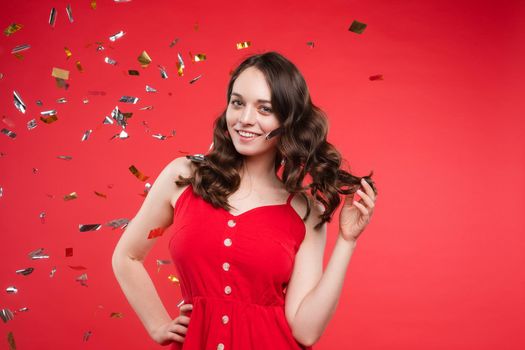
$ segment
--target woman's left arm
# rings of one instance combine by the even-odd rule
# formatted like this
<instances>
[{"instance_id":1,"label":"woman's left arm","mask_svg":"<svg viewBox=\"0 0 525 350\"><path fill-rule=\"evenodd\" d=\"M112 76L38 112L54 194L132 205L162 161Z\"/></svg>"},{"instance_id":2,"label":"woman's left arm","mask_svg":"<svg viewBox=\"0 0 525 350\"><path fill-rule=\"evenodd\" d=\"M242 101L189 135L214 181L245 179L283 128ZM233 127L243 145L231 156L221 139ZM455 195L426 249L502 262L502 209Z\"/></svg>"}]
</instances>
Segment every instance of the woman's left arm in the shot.
<instances>
[{"instance_id":1,"label":"woman's left arm","mask_svg":"<svg viewBox=\"0 0 525 350\"><path fill-rule=\"evenodd\" d=\"M362 199L354 202L353 195L347 195L340 213L339 226L339 234L330 259L324 272L322 270L323 256L326 238L326 223L320 231L314 231L312 220L307 220L307 234L297 254L293 272L287 289L285 305L286 316L296 340L307 347L318 341L336 310L350 259L356 246L357 239L369 222L374 209L374 204L376 197L372 188L366 181L362 180L362 186L366 193L358 189L357 193ZM318 212L320 208L316 208L313 213Z\"/></svg>"}]
</instances>

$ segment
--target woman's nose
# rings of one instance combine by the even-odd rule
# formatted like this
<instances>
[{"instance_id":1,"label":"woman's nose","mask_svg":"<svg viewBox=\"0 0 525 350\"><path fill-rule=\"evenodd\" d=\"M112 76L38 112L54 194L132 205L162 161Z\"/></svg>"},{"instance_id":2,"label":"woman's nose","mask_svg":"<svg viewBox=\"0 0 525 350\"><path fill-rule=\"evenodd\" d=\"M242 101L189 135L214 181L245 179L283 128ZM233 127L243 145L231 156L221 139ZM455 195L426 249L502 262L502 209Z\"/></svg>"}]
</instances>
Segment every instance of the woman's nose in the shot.
<instances>
[{"instance_id":1,"label":"woman's nose","mask_svg":"<svg viewBox=\"0 0 525 350\"><path fill-rule=\"evenodd\" d=\"M243 110L240 118L240 122L244 124L253 124L255 120L256 116L256 112L254 108L247 105Z\"/></svg>"}]
</instances>

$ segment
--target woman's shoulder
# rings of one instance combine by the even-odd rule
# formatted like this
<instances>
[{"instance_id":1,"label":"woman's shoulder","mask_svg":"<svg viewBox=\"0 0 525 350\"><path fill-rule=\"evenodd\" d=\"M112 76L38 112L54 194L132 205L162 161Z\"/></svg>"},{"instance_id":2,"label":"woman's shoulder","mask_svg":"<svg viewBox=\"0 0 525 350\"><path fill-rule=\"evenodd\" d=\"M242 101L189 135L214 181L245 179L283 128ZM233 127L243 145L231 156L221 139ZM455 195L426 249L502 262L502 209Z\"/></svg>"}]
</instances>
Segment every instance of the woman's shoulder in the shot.
<instances>
[{"instance_id":1,"label":"woman's shoulder","mask_svg":"<svg viewBox=\"0 0 525 350\"><path fill-rule=\"evenodd\" d=\"M169 167L171 175L174 181L179 180L179 176L185 177L185 178L193 176L194 167L192 161L184 156L176 158L169 163L167 167ZM175 185L173 192L171 195L171 206L174 207L179 197L187 186L181 187Z\"/></svg>"}]
</instances>

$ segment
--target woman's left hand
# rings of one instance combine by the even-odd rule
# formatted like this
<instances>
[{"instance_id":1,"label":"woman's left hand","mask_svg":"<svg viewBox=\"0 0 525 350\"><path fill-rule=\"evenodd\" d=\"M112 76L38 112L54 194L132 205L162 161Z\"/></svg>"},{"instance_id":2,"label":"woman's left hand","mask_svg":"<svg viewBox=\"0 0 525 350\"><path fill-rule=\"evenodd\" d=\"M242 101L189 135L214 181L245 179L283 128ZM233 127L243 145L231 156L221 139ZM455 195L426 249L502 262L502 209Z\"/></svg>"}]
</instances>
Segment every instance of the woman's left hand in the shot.
<instances>
[{"instance_id":1,"label":"woman's left hand","mask_svg":"<svg viewBox=\"0 0 525 350\"><path fill-rule=\"evenodd\" d=\"M361 180L361 186L366 192L364 192L359 189L355 192L362 198L358 201L354 201L354 194L347 195L340 213L339 224L339 234L347 241L356 241L369 222L373 213L376 199L376 195L371 187L363 177Z\"/></svg>"}]
</instances>

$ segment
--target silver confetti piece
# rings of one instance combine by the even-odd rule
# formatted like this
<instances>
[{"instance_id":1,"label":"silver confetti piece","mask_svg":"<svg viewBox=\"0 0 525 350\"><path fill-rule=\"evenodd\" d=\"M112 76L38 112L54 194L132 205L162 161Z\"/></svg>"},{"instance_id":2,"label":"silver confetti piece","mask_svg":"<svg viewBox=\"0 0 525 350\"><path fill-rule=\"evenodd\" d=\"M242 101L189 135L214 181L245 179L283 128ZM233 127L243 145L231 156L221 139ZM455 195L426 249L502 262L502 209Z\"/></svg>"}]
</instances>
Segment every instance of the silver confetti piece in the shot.
<instances>
[{"instance_id":1,"label":"silver confetti piece","mask_svg":"<svg viewBox=\"0 0 525 350\"><path fill-rule=\"evenodd\" d=\"M45 259L49 258L49 255L43 253L44 248L40 248L38 249L33 251L28 254L29 257L34 260L37 259Z\"/></svg>"},{"instance_id":2,"label":"silver confetti piece","mask_svg":"<svg viewBox=\"0 0 525 350\"><path fill-rule=\"evenodd\" d=\"M186 155L186 158L191 160L195 162L205 162L206 160L205 156L202 154L196 154L194 155Z\"/></svg>"},{"instance_id":3,"label":"silver confetti piece","mask_svg":"<svg viewBox=\"0 0 525 350\"><path fill-rule=\"evenodd\" d=\"M140 98L129 96L122 96L119 101L120 102L136 104L139 99Z\"/></svg>"},{"instance_id":4,"label":"silver confetti piece","mask_svg":"<svg viewBox=\"0 0 525 350\"><path fill-rule=\"evenodd\" d=\"M50 116L58 114L56 110L47 110L45 111L40 111L41 115L46 116Z\"/></svg>"},{"instance_id":5,"label":"silver confetti piece","mask_svg":"<svg viewBox=\"0 0 525 350\"><path fill-rule=\"evenodd\" d=\"M30 130L34 129L37 126L36 119L33 119L27 122L27 129Z\"/></svg>"},{"instance_id":6,"label":"silver confetti piece","mask_svg":"<svg viewBox=\"0 0 525 350\"><path fill-rule=\"evenodd\" d=\"M73 23L74 20L73 19L72 11L71 6L72 5L68 4L67 3L66 10L70 23Z\"/></svg>"},{"instance_id":7,"label":"silver confetti piece","mask_svg":"<svg viewBox=\"0 0 525 350\"><path fill-rule=\"evenodd\" d=\"M17 275L18 274L27 275L31 274L34 270L34 268L30 267L28 268L16 270Z\"/></svg>"},{"instance_id":8,"label":"silver confetti piece","mask_svg":"<svg viewBox=\"0 0 525 350\"><path fill-rule=\"evenodd\" d=\"M83 340L84 342L88 341L92 334L92 332L90 331L86 331L83 336Z\"/></svg>"},{"instance_id":9,"label":"silver confetti piece","mask_svg":"<svg viewBox=\"0 0 525 350\"><path fill-rule=\"evenodd\" d=\"M107 115L104 119L103 124L114 124L113 120L108 116Z\"/></svg>"},{"instance_id":10,"label":"silver confetti piece","mask_svg":"<svg viewBox=\"0 0 525 350\"><path fill-rule=\"evenodd\" d=\"M106 222L106 226L114 227L112 228L115 229L122 226L127 224L129 221L129 219L123 218L119 219L116 219L111 221L107 223Z\"/></svg>"},{"instance_id":11,"label":"silver confetti piece","mask_svg":"<svg viewBox=\"0 0 525 350\"><path fill-rule=\"evenodd\" d=\"M160 65L158 65L159 70L160 70L162 80L163 79L167 79L168 77L167 71L166 71L165 67L164 67Z\"/></svg>"},{"instance_id":12,"label":"silver confetti piece","mask_svg":"<svg viewBox=\"0 0 525 350\"><path fill-rule=\"evenodd\" d=\"M104 59L106 63L114 65L117 65L117 61L114 60L108 57L104 57L106 58Z\"/></svg>"},{"instance_id":13,"label":"silver confetti piece","mask_svg":"<svg viewBox=\"0 0 525 350\"><path fill-rule=\"evenodd\" d=\"M118 39L120 39L123 35L124 37L125 31L124 33L121 29L121 31L109 37L109 40L113 42L114 42Z\"/></svg>"},{"instance_id":14,"label":"silver confetti piece","mask_svg":"<svg viewBox=\"0 0 525 350\"><path fill-rule=\"evenodd\" d=\"M43 104L41 100L37 100L36 103L38 106L42 106Z\"/></svg>"},{"instance_id":15,"label":"silver confetti piece","mask_svg":"<svg viewBox=\"0 0 525 350\"><path fill-rule=\"evenodd\" d=\"M2 133L13 139L16 138L16 133L15 133L12 131L5 128L2 128L0 131Z\"/></svg>"},{"instance_id":16,"label":"silver confetti piece","mask_svg":"<svg viewBox=\"0 0 525 350\"><path fill-rule=\"evenodd\" d=\"M159 134L154 134L151 136L160 140L164 140L167 139L167 136L166 136Z\"/></svg>"},{"instance_id":17,"label":"silver confetti piece","mask_svg":"<svg viewBox=\"0 0 525 350\"><path fill-rule=\"evenodd\" d=\"M126 119L123 114L124 113L121 113L117 105L112 112L111 115L111 116L117 123L119 125L123 127L125 127L127 124Z\"/></svg>"},{"instance_id":18,"label":"silver confetti piece","mask_svg":"<svg viewBox=\"0 0 525 350\"><path fill-rule=\"evenodd\" d=\"M25 114L26 108L26 106L20 96L16 91L13 91L14 95L14 104L17 109L22 113Z\"/></svg>"},{"instance_id":19,"label":"silver confetti piece","mask_svg":"<svg viewBox=\"0 0 525 350\"><path fill-rule=\"evenodd\" d=\"M95 231L100 229L101 225L102 224L79 224L79 230L80 232Z\"/></svg>"},{"instance_id":20,"label":"silver confetti piece","mask_svg":"<svg viewBox=\"0 0 525 350\"><path fill-rule=\"evenodd\" d=\"M29 308L28 307L25 307L21 308L17 311L20 312L25 312L29 311Z\"/></svg>"},{"instance_id":21,"label":"silver confetti piece","mask_svg":"<svg viewBox=\"0 0 525 350\"><path fill-rule=\"evenodd\" d=\"M29 44L23 44L15 47L11 50L12 55L13 54L27 50L31 47Z\"/></svg>"},{"instance_id":22,"label":"silver confetti piece","mask_svg":"<svg viewBox=\"0 0 525 350\"><path fill-rule=\"evenodd\" d=\"M14 286L10 286L6 288L7 293L16 294L18 291L18 289Z\"/></svg>"},{"instance_id":23,"label":"silver confetti piece","mask_svg":"<svg viewBox=\"0 0 525 350\"><path fill-rule=\"evenodd\" d=\"M201 75L198 76L192 79L189 83L192 84L198 80L203 76Z\"/></svg>"},{"instance_id":24,"label":"silver confetti piece","mask_svg":"<svg viewBox=\"0 0 525 350\"><path fill-rule=\"evenodd\" d=\"M84 133L82 138L81 141L83 141L87 140L92 132L91 128L90 130L86 130Z\"/></svg>"},{"instance_id":25,"label":"silver confetti piece","mask_svg":"<svg viewBox=\"0 0 525 350\"><path fill-rule=\"evenodd\" d=\"M12 313L10 309L1 309L0 312L0 318L4 321L2 322L6 323L14 318L14 314Z\"/></svg>"},{"instance_id":26,"label":"silver confetti piece","mask_svg":"<svg viewBox=\"0 0 525 350\"><path fill-rule=\"evenodd\" d=\"M81 282L79 283L83 286L87 286L87 279L88 281L87 273L83 273L83 274L76 278L76 281Z\"/></svg>"},{"instance_id":27,"label":"silver confetti piece","mask_svg":"<svg viewBox=\"0 0 525 350\"><path fill-rule=\"evenodd\" d=\"M65 160L70 160L73 158L70 156L66 156L61 155L57 156L57 158Z\"/></svg>"},{"instance_id":28,"label":"silver confetti piece","mask_svg":"<svg viewBox=\"0 0 525 350\"><path fill-rule=\"evenodd\" d=\"M121 139L125 139L129 137L128 133L124 130L122 130L118 135L119 138Z\"/></svg>"},{"instance_id":29,"label":"silver confetti piece","mask_svg":"<svg viewBox=\"0 0 525 350\"><path fill-rule=\"evenodd\" d=\"M50 278L54 277L55 274L57 269L55 268L57 267L53 267L50 273Z\"/></svg>"},{"instance_id":30,"label":"silver confetti piece","mask_svg":"<svg viewBox=\"0 0 525 350\"><path fill-rule=\"evenodd\" d=\"M50 13L49 20L49 24L53 27L54 27L56 19L56 15L57 13L55 8L52 8Z\"/></svg>"},{"instance_id":31,"label":"silver confetti piece","mask_svg":"<svg viewBox=\"0 0 525 350\"><path fill-rule=\"evenodd\" d=\"M57 103L67 103L67 102L66 98L59 98L58 100L57 98Z\"/></svg>"},{"instance_id":32,"label":"silver confetti piece","mask_svg":"<svg viewBox=\"0 0 525 350\"><path fill-rule=\"evenodd\" d=\"M145 87L146 92L156 92L158 91L154 88L148 85L146 85L146 89Z\"/></svg>"},{"instance_id":33,"label":"silver confetti piece","mask_svg":"<svg viewBox=\"0 0 525 350\"><path fill-rule=\"evenodd\" d=\"M150 106L141 107L139 110L149 110L153 109L153 106L150 105Z\"/></svg>"}]
</instances>

